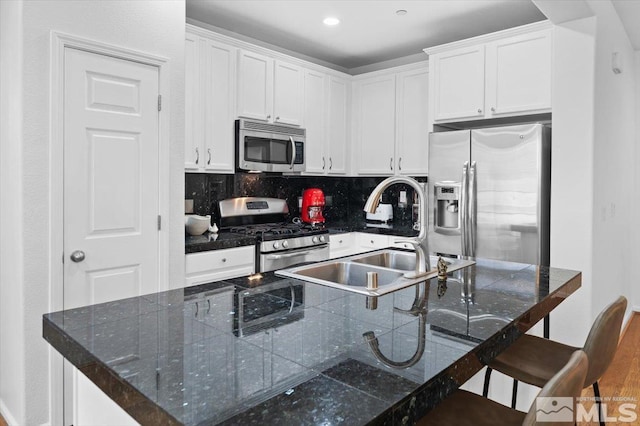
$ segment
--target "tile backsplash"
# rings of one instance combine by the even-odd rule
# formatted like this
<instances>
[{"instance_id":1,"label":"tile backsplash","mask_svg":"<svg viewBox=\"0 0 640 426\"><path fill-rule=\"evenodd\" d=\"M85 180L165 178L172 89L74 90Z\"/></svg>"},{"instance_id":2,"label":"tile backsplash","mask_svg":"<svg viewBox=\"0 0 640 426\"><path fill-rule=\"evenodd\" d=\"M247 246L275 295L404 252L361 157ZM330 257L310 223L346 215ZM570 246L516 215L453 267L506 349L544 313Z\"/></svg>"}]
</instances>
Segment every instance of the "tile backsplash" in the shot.
<instances>
[{"instance_id":1,"label":"tile backsplash","mask_svg":"<svg viewBox=\"0 0 640 426\"><path fill-rule=\"evenodd\" d=\"M286 200L292 217L299 216L298 199L304 189L314 187L321 188L327 197L331 198L331 204L325 207L324 213L327 223L349 221L356 217L364 217L362 210L368 196L377 184L382 181L384 177L333 177L311 176L290 176L242 173L237 173L233 175L217 174L187 173L185 177L185 199L193 199L193 213L201 215L211 214L213 220L217 222L216 205L219 200L236 197L253 196L281 198ZM386 202L390 202L396 210L400 190L406 190L410 204L413 197L413 190L405 185L394 185L385 192ZM426 178L418 178L419 181L426 181ZM398 216L396 211L394 217Z\"/></svg>"}]
</instances>

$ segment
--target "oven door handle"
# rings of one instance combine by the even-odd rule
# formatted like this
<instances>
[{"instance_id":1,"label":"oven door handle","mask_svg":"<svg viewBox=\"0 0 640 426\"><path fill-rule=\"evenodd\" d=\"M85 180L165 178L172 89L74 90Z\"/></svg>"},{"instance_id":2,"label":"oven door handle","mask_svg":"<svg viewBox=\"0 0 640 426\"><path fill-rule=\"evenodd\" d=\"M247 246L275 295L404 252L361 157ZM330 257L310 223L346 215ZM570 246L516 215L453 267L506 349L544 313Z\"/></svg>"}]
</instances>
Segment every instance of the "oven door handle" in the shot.
<instances>
[{"instance_id":1,"label":"oven door handle","mask_svg":"<svg viewBox=\"0 0 640 426\"><path fill-rule=\"evenodd\" d=\"M275 260L294 257L298 256L303 255L309 254L314 251L324 249L326 248L326 245L322 245L324 246L319 246L311 249L300 251L292 252L294 253L276 254L266 255L266 259L269 260Z\"/></svg>"}]
</instances>

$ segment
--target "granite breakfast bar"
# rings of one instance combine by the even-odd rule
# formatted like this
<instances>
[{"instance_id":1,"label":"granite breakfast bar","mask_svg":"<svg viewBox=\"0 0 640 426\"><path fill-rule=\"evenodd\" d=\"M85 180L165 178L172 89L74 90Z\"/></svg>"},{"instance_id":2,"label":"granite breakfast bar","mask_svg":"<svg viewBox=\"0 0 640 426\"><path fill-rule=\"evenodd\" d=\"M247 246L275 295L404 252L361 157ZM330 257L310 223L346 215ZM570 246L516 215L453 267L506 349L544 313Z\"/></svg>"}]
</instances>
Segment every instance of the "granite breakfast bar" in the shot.
<instances>
[{"instance_id":1,"label":"granite breakfast bar","mask_svg":"<svg viewBox=\"0 0 640 426\"><path fill-rule=\"evenodd\" d=\"M240 424L324 424L411 424L480 370L486 364L581 286L581 274L577 271L478 259L476 265L450 273L445 283L434 279L372 300L358 294L265 273L258 277L245 277L48 314L43 316L43 336L52 346L141 424L182 424L189 425Z\"/></svg>"}]
</instances>

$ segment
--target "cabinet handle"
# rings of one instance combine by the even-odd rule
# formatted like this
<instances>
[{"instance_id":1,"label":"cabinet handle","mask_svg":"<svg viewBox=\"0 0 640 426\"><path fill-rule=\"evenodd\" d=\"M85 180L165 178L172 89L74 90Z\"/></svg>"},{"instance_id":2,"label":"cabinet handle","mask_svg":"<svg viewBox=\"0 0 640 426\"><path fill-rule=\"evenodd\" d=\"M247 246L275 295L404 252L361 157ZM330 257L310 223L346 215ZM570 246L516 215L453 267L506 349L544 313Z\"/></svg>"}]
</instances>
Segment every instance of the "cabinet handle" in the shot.
<instances>
[{"instance_id":1,"label":"cabinet handle","mask_svg":"<svg viewBox=\"0 0 640 426\"><path fill-rule=\"evenodd\" d=\"M343 240L339 240L339 243L342 244L343 242Z\"/></svg>"},{"instance_id":2,"label":"cabinet handle","mask_svg":"<svg viewBox=\"0 0 640 426\"><path fill-rule=\"evenodd\" d=\"M195 164L198 164L199 162L199 150L197 147L195 148L196 156Z\"/></svg>"},{"instance_id":3,"label":"cabinet handle","mask_svg":"<svg viewBox=\"0 0 640 426\"><path fill-rule=\"evenodd\" d=\"M329 157L329 170L333 169L332 168L332 159L333 158Z\"/></svg>"},{"instance_id":4,"label":"cabinet handle","mask_svg":"<svg viewBox=\"0 0 640 426\"><path fill-rule=\"evenodd\" d=\"M402 157L399 158L398 167L399 171L401 171L402 170L401 165Z\"/></svg>"},{"instance_id":5,"label":"cabinet handle","mask_svg":"<svg viewBox=\"0 0 640 426\"><path fill-rule=\"evenodd\" d=\"M370 243L373 244L374 244L374 240L371 240Z\"/></svg>"},{"instance_id":6,"label":"cabinet handle","mask_svg":"<svg viewBox=\"0 0 640 426\"><path fill-rule=\"evenodd\" d=\"M393 170L393 157L391 157L390 160L390 170Z\"/></svg>"},{"instance_id":7,"label":"cabinet handle","mask_svg":"<svg viewBox=\"0 0 640 426\"><path fill-rule=\"evenodd\" d=\"M211 153L211 149L209 148L207 149L208 157L207 165L210 165L211 163L212 156Z\"/></svg>"},{"instance_id":8,"label":"cabinet handle","mask_svg":"<svg viewBox=\"0 0 640 426\"><path fill-rule=\"evenodd\" d=\"M225 258L223 258L221 259L223 263L226 263L227 259Z\"/></svg>"},{"instance_id":9,"label":"cabinet handle","mask_svg":"<svg viewBox=\"0 0 640 426\"><path fill-rule=\"evenodd\" d=\"M494 112L496 111L495 107L491 107L490 109L493 113Z\"/></svg>"},{"instance_id":10,"label":"cabinet handle","mask_svg":"<svg viewBox=\"0 0 640 426\"><path fill-rule=\"evenodd\" d=\"M322 170L325 170L325 157L322 157L322 161L323 167L322 165Z\"/></svg>"},{"instance_id":11,"label":"cabinet handle","mask_svg":"<svg viewBox=\"0 0 640 426\"><path fill-rule=\"evenodd\" d=\"M281 120L280 119L280 117L278 116L274 119L277 121Z\"/></svg>"},{"instance_id":12,"label":"cabinet handle","mask_svg":"<svg viewBox=\"0 0 640 426\"><path fill-rule=\"evenodd\" d=\"M267 115L266 119L267 117L267 120L271 118L271 115Z\"/></svg>"},{"instance_id":13,"label":"cabinet handle","mask_svg":"<svg viewBox=\"0 0 640 426\"><path fill-rule=\"evenodd\" d=\"M482 109L479 108L477 111L479 114L482 113Z\"/></svg>"}]
</instances>

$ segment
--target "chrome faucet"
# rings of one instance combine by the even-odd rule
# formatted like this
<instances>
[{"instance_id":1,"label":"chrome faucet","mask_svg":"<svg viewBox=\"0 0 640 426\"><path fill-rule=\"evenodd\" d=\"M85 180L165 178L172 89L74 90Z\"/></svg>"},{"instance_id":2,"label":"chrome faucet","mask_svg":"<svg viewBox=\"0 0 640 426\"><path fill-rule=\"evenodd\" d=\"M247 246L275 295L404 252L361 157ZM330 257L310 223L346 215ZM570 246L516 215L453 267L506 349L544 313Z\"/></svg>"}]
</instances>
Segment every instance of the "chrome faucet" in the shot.
<instances>
[{"instance_id":1,"label":"chrome faucet","mask_svg":"<svg viewBox=\"0 0 640 426\"><path fill-rule=\"evenodd\" d=\"M374 213L379 205L382 194L387 188L393 184L400 183L406 184L412 187L418 195L419 209L418 216L419 232L418 236L413 238L396 240L395 242L402 243L408 243L413 245L416 253L416 264L415 271L405 273L404 276L411 279L420 277L426 275L431 269L429 257L429 253L427 233L427 221L426 217L427 211L427 204L426 195L421 184L412 178L404 176L393 176L386 179L376 186L366 201L363 211Z\"/></svg>"}]
</instances>

